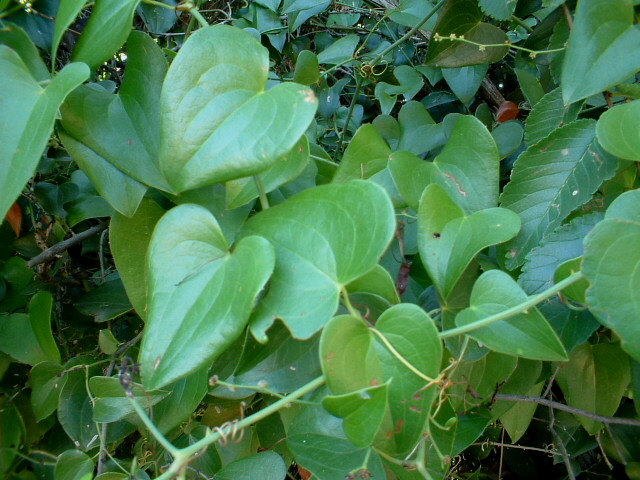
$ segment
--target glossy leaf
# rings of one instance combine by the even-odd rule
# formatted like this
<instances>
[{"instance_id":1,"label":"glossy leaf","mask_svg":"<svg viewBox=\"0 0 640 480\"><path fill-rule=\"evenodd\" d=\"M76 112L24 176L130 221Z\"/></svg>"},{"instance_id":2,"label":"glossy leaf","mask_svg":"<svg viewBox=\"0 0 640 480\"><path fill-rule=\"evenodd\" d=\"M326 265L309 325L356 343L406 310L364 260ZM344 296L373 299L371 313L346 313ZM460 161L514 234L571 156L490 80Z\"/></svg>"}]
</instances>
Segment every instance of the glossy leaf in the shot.
<instances>
[{"instance_id":1,"label":"glossy leaf","mask_svg":"<svg viewBox=\"0 0 640 480\"><path fill-rule=\"evenodd\" d=\"M630 365L628 357L624 355L619 346L614 344L600 344L594 345L584 344L574 350L568 363L559 371L556 379L564 395L568 405L600 415L607 416L613 415L617 409L630 381ZM593 435L603 427L601 423L589 418L577 415L576 417L589 434Z\"/></svg>"},{"instance_id":2,"label":"glossy leaf","mask_svg":"<svg viewBox=\"0 0 640 480\"><path fill-rule=\"evenodd\" d=\"M582 270L592 285L587 291L587 303L600 322L612 329L621 337L623 348L635 359L640 361L640 324L629 320L635 317L640 305L637 292L640 287L640 254L637 247L640 241L640 190L633 190L622 195L613 202L607 211L604 221L600 222L587 236L584 243L585 247Z\"/></svg>"},{"instance_id":3,"label":"glossy leaf","mask_svg":"<svg viewBox=\"0 0 640 480\"><path fill-rule=\"evenodd\" d=\"M158 223L152 236L148 251L148 283L149 313L140 355L141 370L144 384L149 390L157 389L198 369L222 353L243 331L256 298L271 274L274 263L273 249L265 239L257 237L246 237L237 244L231 254L228 250L228 245L215 218L208 210L195 205L185 204L170 210Z\"/></svg>"},{"instance_id":4,"label":"glossy leaf","mask_svg":"<svg viewBox=\"0 0 640 480\"><path fill-rule=\"evenodd\" d=\"M289 199L284 203L261 212L248 220L243 235L254 234L266 237L276 249L276 266L268 291L251 319L251 332L260 341L266 340L265 333L276 317L282 319L296 338L306 339L323 327L337 309L340 289L368 271L375 265L392 238L396 224L391 203L384 191L372 182L354 181L341 185L327 185L310 189Z\"/></svg>"},{"instance_id":5,"label":"glossy leaf","mask_svg":"<svg viewBox=\"0 0 640 480\"><path fill-rule=\"evenodd\" d=\"M484 15L480 9L476 0L448 0L441 10L433 34L446 37L455 35L483 45L505 44L507 39L505 33L494 25L482 22ZM496 62L502 59L508 51L508 47L487 47L481 50L478 46L456 41L448 40L430 41L425 63L432 66L452 68Z\"/></svg>"},{"instance_id":6,"label":"glossy leaf","mask_svg":"<svg viewBox=\"0 0 640 480\"><path fill-rule=\"evenodd\" d=\"M534 106L527 119L525 126L525 141L529 147L536 143L549 135L556 129L564 124L568 124L576 120L582 104L582 102L565 106L562 99L562 92L560 88L556 88L542 97Z\"/></svg>"},{"instance_id":7,"label":"glossy leaf","mask_svg":"<svg viewBox=\"0 0 640 480\"><path fill-rule=\"evenodd\" d=\"M511 211L501 208L487 208L466 216L460 207L456 205L444 189L436 184L431 184L425 190L422 196L418 213L418 236L420 255L428 273L442 297L446 299L450 294L463 273L478 252L489 246L504 242L516 235L520 227L519 218Z\"/></svg>"},{"instance_id":8,"label":"glossy leaf","mask_svg":"<svg viewBox=\"0 0 640 480\"><path fill-rule=\"evenodd\" d=\"M595 123L590 120L579 120L555 130L552 134L530 147L519 157L514 166L509 184L505 187L501 197L501 205L519 214L522 220L522 228L519 234L506 246L508 250L506 264L509 270L520 266L531 249L537 245L545 234L554 229L575 209L590 200L592 195L604 180L611 177L617 169L617 160L605 152L595 139Z\"/></svg>"},{"instance_id":9,"label":"glossy leaf","mask_svg":"<svg viewBox=\"0 0 640 480\"><path fill-rule=\"evenodd\" d=\"M86 0L68 0L63 2L59 2L58 8L55 19L54 32L52 42L51 58L56 58L58 48L65 32L73 22L84 7L86 3Z\"/></svg>"},{"instance_id":10,"label":"glossy leaf","mask_svg":"<svg viewBox=\"0 0 640 480\"><path fill-rule=\"evenodd\" d=\"M27 181L33 174L49 138L59 106L68 94L88 77L89 73L86 65L75 63L68 65L51 80L46 89L43 89L16 52L4 45L0 45L0 190L3 194L0 198L0 218L4 219L6 213L20 193Z\"/></svg>"},{"instance_id":11,"label":"glossy leaf","mask_svg":"<svg viewBox=\"0 0 640 480\"><path fill-rule=\"evenodd\" d=\"M67 450L60 454L55 465L54 476L54 480L91 480L93 476L94 465L90 457L86 454L78 450Z\"/></svg>"},{"instance_id":12,"label":"glossy leaf","mask_svg":"<svg viewBox=\"0 0 640 480\"><path fill-rule=\"evenodd\" d=\"M524 312L467 333L471 337L494 351L534 360L553 361L563 361L567 359L566 351L555 332L535 306ZM508 274L498 270L487 271L476 281L471 296L471 305L456 316L456 325L461 326L468 325L516 306L526 301L528 297Z\"/></svg>"},{"instance_id":13,"label":"glossy leaf","mask_svg":"<svg viewBox=\"0 0 640 480\"><path fill-rule=\"evenodd\" d=\"M274 164L277 159L292 149L309 125L316 111L317 103L312 91L306 87L291 83L284 83L265 91L268 73L268 52L249 33L226 25L218 25L199 30L190 37L174 60L167 74L160 98L161 130L160 165L169 182L179 192L203 186L256 174Z\"/></svg>"},{"instance_id":14,"label":"glossy leaf","mask_svg":"<svg viewBox=\"0 0 640 480\"><path fill-rule=\"evenodd\" d=\"M147 274L146 255L153 230L156 224L166 211L151 199L144 199L140 205L135 215L130 218L118 213L112 217L109 230L109 238L112 254L129 299L140 317L146 320L147 316Z\"/></svg>"},{"instance_id":15,"label":"glossy leaf","mask_svg":"<svg viewBox=\"0 0 640 480\"><path fill-rule=\"evenodd\" d=\"M37 420L41 421L50 415L56 410L60 393L67 379L66 375L60 375L64 369L60 364L53 362L41 362L33 367L30 372L31 391L31 405Z\"/></svg>"},{"instance_id":16,"label":"glossy leaf","mask_svg":"<svg viewBox=\"0 0 640 480\"><path fill-rule=\"evenodd\" d=\"M640 161L640 123L638 120L640 117L640 99L633 102L619 105L605 112L598 121L596 129L596 133L598 140L605 150L612 154L621 158L629 160Z\"/></svg>"},{"instance_id":17,"label":"glossy leaf","mask_svg":"<svg viewBox=\"0 0 640 480\"><path fill-rule=\"evenodd\" d=\"M135 10L140 0L97 0L87 24L79 38L73 52L72 60L85 63L92 68L96 68L111 57L122 45L129 35Z\"/></svg>"},{"instance_id":18,"label":"glossy leaf","mask_svg":"<svg viewBox=\"0 0 640 480\"><path fill-rule=\"evenodd\" d=\"M399 192L411 207L416 209L425 187L432 183L436 183L445 189L448 194L465 212L469 213L496 206L498 198L499 156L496 144L484 125L473 116L463 116L458 119L444 148L433 162L427 162L407 152L397 152L392 154L389 167ZM473 145L469 141L469 137L474 139Z\"/></svg>"},{"instance_id":19,"label":"glossy leaf","mask_svg":"<svg viewBox=\"0 0 640 480\"><path fill-rule=\"evenodd\" d=\"M38 50L27 33L17 25L0 19L0 43L7 46L16 52L27 67L35 79L40 82L48 80L52 77L47 67L43 61Z\"/></svg>"},{"instance_id":20,"label":"glossy leaf","mask_svg":"<svg viewBox=\"0 0 640 480\"><path fill-rule=\"evenodd\" d=\"M375 324L376 334L367 327L362 320L351 316L339 316L331 320L324 330L321 339L320 351L325 378L330 389L335 395L345 395L371 387L388 383L388 411L378 432L374 445L393 455L400 455L409 451L422 434L431 404L437 392L434 388L423 389L427 383L423 377L435 378L439 371L442 353L442 348L434 323L423 310L413 304L402 304L392 307L383 313ZM409 363L423 375L419 376L396 357L387 346L387 342ZM354 438L358 441L366 438L358 435Z\"/></svg>"},{"instance_id":21,"label":"glossy leaf","mask_svg":"<svg viewBox=\"0 0 640 480\"><path fill-rule=\"evenodd\" d=\"M640 39L635 28L633 2L629 0L581 0L577 6L562 70L561 82L565 104L569 104L608 89L624 81L640 69Z\"/></svg>"}]
</instances>

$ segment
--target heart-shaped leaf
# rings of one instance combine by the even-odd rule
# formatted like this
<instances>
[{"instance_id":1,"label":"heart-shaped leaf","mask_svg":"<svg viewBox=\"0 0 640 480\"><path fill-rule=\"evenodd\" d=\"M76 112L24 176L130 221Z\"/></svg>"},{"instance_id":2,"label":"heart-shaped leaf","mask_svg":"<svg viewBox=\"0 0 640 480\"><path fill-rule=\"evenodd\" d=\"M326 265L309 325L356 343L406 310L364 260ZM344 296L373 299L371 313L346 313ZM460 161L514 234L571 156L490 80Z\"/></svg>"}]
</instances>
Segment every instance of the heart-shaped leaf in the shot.
<instances>
[{"instance_id":1,"label":"heart-shaped leaf","mask_svg":"<svg viewBox=\"0 0 640 480\"><path fill-rule=\"evenodd\" d=\"M587 291L587 303L600 322L612 329L621 337L623 347L635 360L640 361L640 322L634 321L640 308L640 298L637 294L640 288L640 221L640 190L634 190L625 193L617 198L610 206L605 215L605 220L599 223L587 236L584 241L585 249L582 270L591 283L591 287Z\"/></svg>"},{"instance_id":2,"label":"heart-shaped leaf","mask_svg":"<svg viewBox=\"0 0 640 480\"><path fill-rule=\"evenodd\" d=\"M476 254L486 247L504 242L516 235L520 228L520 218L509 210L501 208L490 208L478 211L470 215L465 215L464 211L454 202L443 188L436 184L431 184L425 190L420 201L418 216L419 227L418 234L420 256L437 290L444 299L448 297L459 279Z\"/></svg>"},{"instance_id":3,"label":"heart-shaped leaf","mask_svg":"<svg viewBox=\"0 0 640 480\"><path fill-rule=\"evenodd\" d=\"M541 313L534 307L522 313L481 328L471 331L468 335L494 351L535 360L558 361L567 361L567 354L556 333ZM509 275L499 270L490 270L481 275L474 285L470 301L471 305L456 316L456 322L458 326L468 325L516 306L524 302L529 298Z\"/></svg>"},{"instance_id":4,"label":"heart-shaped leaf","mask_svg":"<svg viewBox=\"0 0 640 480\"><path fill-rule=\"evenodd\" d=\"M401 304L392 307L381 315L376 323L375 331L367 326L361 319L346 315L333 318L323 330L320 347L323 371L329 387L335 395L359 394L364 389L385 384L388 388L387 412L382 420L380 429L377 433L374 444L390 455L400 455L409 451L424 432L426 421L437 391L433 386L423 389L429 383L426 378L433 379L439 374L442 351L442 345L433 321L423 310L413 304ZM364 440L357 431L353 440ZM407 363L414 369L407 368Z\"/></svg>"},{"instance_id":5,"label":"heart-shaped leaf","mask_svg":"<svg viewBox=\"0 0 640 480\"><path fill-rule=\"evenodd\" d=\"M170 210L157 224L148 249L149 312L140 354L141 372L145 386L151 391L187 375L208 363L224 351L244 330L257 296L271 274L274 264L273 248L265 239L253 236L242 239L231 252L215 218L209 211L200 206L185 204Z\"/></svg>"},{"instance_id":6,"label":"heart-shaped leaf","mask_svg":"<svg viewBox=\"0 0 640 480\"><path fill-rule=\"evenodd\" d=\"M382 188L370 182L355 180L342 185L326 185L306 190L281 204L261 212L250 219L243 230L244 235L256 234L266 238L275 246L277 258L276 267L268 291L251 320L252 333L261 341L267 340L265 333L276 318L282 319L296 338L306 339L322 328L336 311L341 288L369 271L383 254L394 233L396 224L392 204Z\"/></svg>"},{"instance_id":7,"label":"heart-shaped leaf","mask_svg":"<svg viewBox=\"0 0 640 480\"><path fill-rule=\"evenodd\" d=\"M265 91L268 74L268 52L250 33L224 24L200 29L187 40L169 69L160 98L161 120L161 136L160 163L162 170L174 189L179 192L203 186L256 174L271 166L283 155L291 150L310 124L316 111L317 102L312 91L307 87L292 83L283 83Z\"/></svg>"},{"instance_id":8,"label":"heart-shaped leaf","mask_svg":"<svg viewBox=\"0 0 640 480\"><path fill-rule=\"evenodd\" d=\"M451 198L468 213L496 206L498 201L499 155L495 142L485 126L473 116L461 116L456 122L446 146L433 162L427 162L408 152L396 152L391 155L389 166L395 184L402 196L412 208L417 209L420 198L426 186L432 183L437 183L445 189ZM468 140L473 138L473 144Z\"/></svg>"},{"instance_id":9,"label":"heart-shaped leaf","mask_svg":"<svg viewBox=\"0 0 640 480\"><path fill-rule=\"evenodd\" d=\"M640 37L634 23L634 9L632 0L581 0L577 5L573 27L569 36L568 47L564 60L561 82L563 93L564 103L568 104L601 92L624 81L640 69Z\"/></svg>"},{"instance_id":10,"label":"heart-shaped leaf","mask_svg":"<svg viewBox=\"0 0 640 480\"><path fill-rule=\"evenodd\" d=\"M0 45L0 192L0 219L4 219L7 212L22 190L27 181L33 174L50 137L56 115L60 105L67 95L88 77L89 71L86 65L79 63L69 64L53 78L44 90L33 76L29 68L14 50L5 45Z\"/></svg>"},{"instance_id":11,"label":"heart-shaped leaf","mask_svg":"<svg viewBox=\"0 0 640 480\"><path fill-rule=\"evenodd\" d=\"M337 169L334 177L332 181L335 183L344 183L350 180L359 179L366 179L382 170L386 167L391 151L389 147L376 128L371 124L365 124L357 130L349 144Z\"/></svg>"},{"instance_id":12,"label":"heart-shaped leaf","mask_svg":"<svg viewBox=\"0 0 640 480\"><path fill-rule=\"evenodd\" d=\"M640 117L640 100L636 100L630 103L618 105L613 108L606 111L599 119L596 128L596 133L598 140L605 150L614 155L629 160L640 161L640 123L638 120Z\"/></svg>"}]
</instances>

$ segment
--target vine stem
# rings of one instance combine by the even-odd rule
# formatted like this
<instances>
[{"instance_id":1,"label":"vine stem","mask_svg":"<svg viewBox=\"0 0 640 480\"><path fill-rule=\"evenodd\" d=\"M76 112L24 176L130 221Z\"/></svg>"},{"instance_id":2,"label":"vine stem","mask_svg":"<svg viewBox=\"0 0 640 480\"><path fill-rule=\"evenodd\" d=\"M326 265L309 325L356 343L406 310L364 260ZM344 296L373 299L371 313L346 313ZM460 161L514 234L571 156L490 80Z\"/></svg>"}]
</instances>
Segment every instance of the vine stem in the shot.
<instances>
[{"instance_id":1,"label":"vine stem","mask_svg":"<svg viewBox=\"0 0 640 480\"><path fill-rule=\"evenodd\" d=\"M261 180L257 174L253 177L257 190L258 188L260 202L262 210L266 210L270 207L269 203L264 186Z\"/></svg>"},{"instance_id":2,"label":"vine stem","mask_svg":"<svg viewBox=\"0 0 640 480\"><path fill-rule=\"evenodd\" d=\"M196 454L217 441L227 437L233 431L238 431L248 427L287 407L296 400L317 389L325 383L324 376L320 376L291 393L263 409L239 421L217 429L197 442L187 447L179 449L172 445L157 429L144 410L133 397L128 397L136 412L150 432L158 441L174 458L172 463L168 470L155 480L168 480L181 475L187 465Z\"/></svg>"},{"instance_id":3,"label":"vine stem","mask_svg":"<svg viewBox=\"0 0 640 480\"><path fill-rule=\"evenodd\" d=\"M537 295L531 297L526 301L501 312L469 324L448 330L442 331L439 335L441 339L449 338L455 336L464 334L506 319L513 316L524 312L542 302L552 297L569 286L584 278L584 274L580 271L573 274Z\"/></svg>"}]
</instances>

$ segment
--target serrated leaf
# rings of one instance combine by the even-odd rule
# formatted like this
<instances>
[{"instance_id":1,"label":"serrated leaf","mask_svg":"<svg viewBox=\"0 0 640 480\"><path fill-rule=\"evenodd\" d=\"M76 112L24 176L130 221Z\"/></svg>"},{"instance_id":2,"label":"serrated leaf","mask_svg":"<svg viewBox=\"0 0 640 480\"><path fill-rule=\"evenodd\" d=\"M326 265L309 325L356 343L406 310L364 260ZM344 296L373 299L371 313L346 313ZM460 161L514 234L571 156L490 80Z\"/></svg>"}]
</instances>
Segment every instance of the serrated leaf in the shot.
<instances>
[{"instance_id":1,"label":"serrated leaf","mask_svg":"<svg viewBox=\"0 0 640 480\"><path fill-rule=\"evenodd\" d=\"M88 21L77 42L72 55L72 60L85 63L94 69L110 58L123 44L131 31L134 12L140 0L97 0Z\"/></svg>"},{"instance_id":2,"label":"serrated leaf","mask_svg":"<svg viewBox=\"0 0 640 480\"><path fill-rule=\"evenodd\" d=\"M581 0L577 6L562 70L562 77L561 81L564 103L569 104L601 92L621 83L640 69L640 38L634 24L634 8L631 0Z\"/></svg>"},{"instance_id":3,"label":"serrated leaf","mask_svg":"<svg viewBox=\"0 0 640 480\"><path fill-rule=\"evenodd\" d=\"M562 92L560 87L559 87L544 95L535 105L527 118L525 125L525 142L529 147L546 137L563 124L568 124L576 120L582 106L582 102L565 106L562 99Z\"/></svg>"},{"instance_id":4,"label":"serrated leaf","mask_svg":"<svg viewBox=\"0 0 640 480\"><path fill-rule=\"evenodd\" d=\"M468 215L454 202L443 188L436 184L431 184L425 190L421 199L418 214L418 237L420 256L429 275L441 296L445 299L452 293L453 289L463 273L478 252L489 246L504 242L516 235L520 227L520 220L513 212L502 208L491 208L480 210Z\"/></svg>"},{"instance_id":5,"label":"serrated leaf","mask_svg":"<svg viewBox=\"0 0 640 480\"><path fill-rule=\"evenodd\" d=\"M268 74L268 52L247 32L224 24L200 29L189 37L172 63L165 80L160 99L161 131L160 166L171 185L179 192L255 174L271 166L280 157L293 148L312 120L317 108L317 102L313 93L309 88L292 83L283 83L265 91Z\"/></svg>"},{"instance_id":6,"label":"serrated leaf","mask_svg":"<svg viewBox=\"0 0 640 480\"><path fill-rule=\"evenodd\" d=\"M564 395L568 405L600 415L610 416L615 413L630 382L630 366L629 359L616 344L602 344L592 345L585 343L573 351L568 364L564 365L559 371L556 379ZM580 415L575 416L591 436L596 433L604 426L599 422Z\"/></svg>"},{"instance_id":7,"label":"serrated leaf","mask_svg":"<svg viewBox=\"0 0 640 480\"><path fill-rule=\"evenodd\" d=\"M15 51L5 45L0 45L0 190L2 194L0 201L0 219L4 219L7 212L22 190L25 184L34 172L50 136L59 106L68 94L88 77L89 71L86 65L75 63L69 64L51 80L46 89L42 88L29 69Z\"/></svg>"},{"instance_id":8,"label":"serrated leaf","mask_svg":"<svg viewBox=\"0 0 640 480\"><path fill-rule=\"evenodd\" d=\"M436 183L445 189L448 194L465 212L469 213L496 206L498 198L499 156L496 144L484 125L473 116L462 116L457 120L445 147L433 162L427 162L408 152L396 152L391 155L389 166L395 184L402 196L412 208L417 209L423 191L430 183ZM469 138L473 138L475 143L469 144Z\"/></svg>"},{"instance_id":9,"label":"serrated leaf","mask_svg":"<svg viewBox=\"0 0 640 480\"><path fill-rule=\"evenodd\" d=\"M436 25L432 34L447 37L454 35L483 45L505 44L507 40L506 34L496 26L482 22L484 15L480 9L476 0L448 0L442 8ZM478 46L458 41L448 40L430 41L425 64L432 66L452 68L498 62L508 53L508 46L502 47L487 47L481 50Z\"/></svg>"},{"instance_id":10,"label":"serrated leaf","mask_svg":"<svg viewBox=\"0 0 640 480\"><path fill-rule=\"evenodd\" d=\"M251 320L251 331L259 341L267 340L265 333L276 318L282 319L295 338L306 339L323 327L337 309L340 289L365 273L375 265L392 238L396 224L391 202L382 188L370 182L355 180L342 185L326 185L306 190L281 204L259 213L248 221L243 233L260 235L268 239L275 247L277 262L268 292L262 300Z\"/></svg>"},{"instance_id":11,"label":"serrated leaf","mask_svg":"<svg viewBox=\"0 0 640 480\"><path fill-rule=\"evenodd\" d=\"M154 390L196 371L222 353L244 330L257 296L272 273L274 262L273 249L265 239L253 236L243 238L230 253L225 239L215 218L207 209L186 203L175 208L166 213L156 226L148 250L149 313L141 348L140 359L143 382L148 389Z\"/></svg>"},{"instance_id":12,"label":"serrated leaf","mask_svg":"<svg viewBox=\"0 0 640 480\"><path fill-rule=\"evenodd\" d=\"M153 230L156 224L166 211L151 199L144 199L133 217L129 218L121 214L115 214L111 219L109 231L109 239L112 253L117 268L125 288L128 297L133 307L142 319L147 319L147 274L146 255Z\"/></svg>"},{"instance_id":13,"label":"serrated leaf","mask_svg":"<svg viewBox=\"0 0 640 480\"><path fill-rule=\"evenodd\" d=\"M521 313L467 333L472 338L495 351L534 360L553 361L564 361L568 358L566 352L555 332L535 306ZM514 307L530 299L509 275L499 270L490 270L481 275L474 285L471 296L470 307L456 315L456 326L465 326Z\"/></svg>"},{"instance_id":14,"label":"serrated leaf","mask_svg":"<svg viewBox=\"0 0 640 480\"><path fill-rule=\"evenodd\" d=\"M58 456L54 471L54 480L91 480L93 476L94 465L90 457L86 454L78 450L67 450Z\"/></svg>"},{"instance_id":15,"label":"serrated leaf","mask_svg":"<svg viewBox=\"0 0 640 480\"><path fill-rule=\"evenodd\" d=\"M423 432L430 408L437 391L433 388L423 389L426 385L425 377L433 379L438 375L442 352L442 346L434 323L423 310L413 304L401 304L392 307L381 315L376 323L376 334L359 318L348 316L334 317L323 330L320 347L323 370L328 386L335 395L344 395L379 385L388 384L388 412L382 421L374 443L379 448L392 455L400 455L409 451ZM422 375L419 376L398 360L386 344L391 344L396 351ZM355 440L365 440L357 435ZM376 412L376 419L381 412Z\"/></svg>"},{"instance_id":16,"label":"serrated leaf","mask_svg":"<svg viewBox=\"0 0 640 480\"><path fill-rule=\"evenodd\" d=\"M630 320L636 318L640 307L640 299L637 294L640 284L640 252L638 248L640 240L640 190L633 190L622 195L615 200L606 212L605 219L594 228L585 239L585 249L582 270L592 286L587 290L587 304L599 321L616 332L621 338L623 347L635 360L640 361L640 322Z\"/></svg>"},{"instance_id":17,"label":"serrated leaf","mask_svg":"<svg viewBox=\"0 0 640 480\"><path fill-rule=\"evenodd\" d=\"M479 6L486 14L500 21L508 20L515 11L517 0L479 0Z\"/></svg>"},{"instance_id":18,"label":"serrated leaf","mask_svg":"<svg viewBox=\"0 0 640 480\"><path fill-rule=\"evenodd\" d=\"M636 100L632 102L618 105L608 110L602 115L598 121L596 129L596 133L598 140L605 150L614 155L627 160L640 161L640 100Z\"/></svg>"},{"instance_id":19,"label":"serrated leaf","mask_svg":"<svg viewBox=\"0 0 640 480\"><path fill-rule=\"evenodd\" d=\"M553 230L575 209L588 201L603 181L613 175L617 168L618 161L604 151L595 139L595 122L591 120L579 120L559 128L542 140L528 148L516 161L510 179L501 196L501 205L519 214L522 220L522 229L516 237L505 246L508 250L506 264L508 269L514 269L521 265L529 251L537 245L546 232Z\"/></svg>"}]
</instances>

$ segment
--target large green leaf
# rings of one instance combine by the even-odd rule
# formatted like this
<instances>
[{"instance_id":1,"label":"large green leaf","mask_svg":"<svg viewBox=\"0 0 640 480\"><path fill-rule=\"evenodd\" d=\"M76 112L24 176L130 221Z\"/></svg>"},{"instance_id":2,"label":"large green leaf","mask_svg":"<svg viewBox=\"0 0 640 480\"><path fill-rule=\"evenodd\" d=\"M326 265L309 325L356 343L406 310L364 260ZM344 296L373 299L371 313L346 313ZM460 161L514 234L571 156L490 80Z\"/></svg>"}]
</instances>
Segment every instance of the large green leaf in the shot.
<instances>
[{"instance_id":1,"label":"large green leaf","mask_svg":"<svg viewBox=\"0 0 640 480\"><path fill-rule=\"evenodd\" d=\"M420 256L429 275L441 296L445 299L452 293L453 289L463 273L478 252L489 246L504 242L516 235L520 227L520 220L513 212L502 208L487 208L468 215L454 202L443 188L436 184L431 184L425 190L421 198L418 216L418 236Z\"/></svg>"},{"instance_id":2,"label":"large green leaf","mask_svg":"<svg viewBox=\"0 0 640 480\"><path fill-rule=\"evenodd\" d=\"M592 284L587 293L587 304L600 322L612 329L621 337L623 348L634 358L640 362L640 322L634 321L640 309L640 298L637 294L640 288L640 221L640 190L633 190L618 197L610 206L605 215L605 220L599 223L585 239L585 249L582 270Z\"/></svg>"},{"instance_id":3,"label":"large green leaf","mask_svg":"<svg viewBox=\"0 0 640 480\"><path fill-rule=\"evenodd\" d=\"M539 311L534 307L512 317L472 331L466 334L494 351L535 360L562 361L567 360L567 354L556 333ZM471 297L470 307L459 313L456 318L456 325L461 326L468 325L516 306L528 300L528 297L509 275L499 270L490 270L481 275L474 285Z\"/></svg>"},{"instance_id":4,"label":"large green leaf","mask_svg":"<svg viewBox=\"0 0 640 480\"><path fill-rule=\"evenodd\" d=\"M87 0L68 0L63 2L59 2L58 9L56 13L53 38L52 39L52 43L51 58L55 59L57 56L57 51L60 43L67 28L71 25L85 5Z\"/></svg>"},{"instance_id":5,"label":"large green leaf","mask_svg":"<svg viewBox=\"0 0 640 480\"><path fill-rule=\"evenodd\" d=\"M171 189L161 173L157 164L159 141L159 99L161 87L167 68L163 53L157 44L147 35L141 32L132 32L127 43L128 60L123 84L117 96L95 86L83 86L72 93L62 107L61 137L66 147L103 197L122 214L129 216L134 214L146 190L143 184L167 191Z\"/></svg>"},{"instance_id":6,"label":"large green leaf","mask_svg":"<svg viewBox=\"0 0 640 480\"><path fill-rule=\"evenodd\" d=\"M266 238L275 246L277 259L276 266L267 294L262 300L251 321L252 332L261 341L267 340L265 333L276 317L282 319L295 337L302 339L308 338L321 329L336 311L341 288L373 268L391 240L396 226L392 204L382 188L370 182L355 180L342 185L326 185L307 190L274 207L259 213L247 222L244 234L257 234Z\"/></svg>"},{"instance_id":7,"label":"large green leaf","mask_svg":"<svg viewBox=\"0 0 640 480\"><path fill-rule=\"evenodd\" d=\"M72 60L85 63L92 68L96 68L115 54L128 37L131 30L134 12L140 0L97 0L90 17L73 51ZM56 34L58 34L58 25L56 24ZM70 16L71 12L65 12ZM65 18L65 24L69 19Z\"/></svg>"},{"instance_id":8,"label":"large green leaf","mask_svg":"<svg viewBox=\"0 0 640 480\"><path fill-rule=\"evenodd\" d=\"M640 99L633 102L615 106L615 107L605 112L600 118L597 123L596 132L598 140L605 150L614 155L629 160L640 161Z\"/></svg>"},{"instance_id":9,"label":"large green leaf","mask_svg":"<svg viewBox=\"0 0 640 480\"><path fill-rule=\"evenodd\" d=\"M50 80L51 75L47 67L42 59L38 50L27 33L17 25L6 21L0 20L0 43L7 46L16 52L25 64L35 79L39 82Z\"/></svg>"},{"instance_id":10,"label":"large green leaf","mask_svg":"<svg viewBox=\"0 0 640 480\"><path fill-rule=\"evenodd\" d=\"M509 183L505 188L501 197L502 206L519 214L522 220L522 228L517 237L507 244L508 251L506 265L510 270L520 266L531 249L538 245L544 235L555 228L575 209L588 201L604 180L612 176L617 168L618 161L604 151L595 138L595 122L591 120L578 120L572 123L559 128L539 142L531 146L519 157L514 166Z\"/></svg>"},{"instance_id":11,"label":"large green leaf","mask_svg":"<svg viewBox=\"0 0 640 480\"><path fill-rule=\"evenodd\" d=\"M577 6L572 30L569 39L569 45L564 59L561 82L565 105L598 93L621 83L640 69L640 37L634 23L634 9L632 0L581 0Z\"/></svg>"},{"instance_id":12,"label":"large green leaf","mask_svg":"<svg viewBox=\"0 0 640 480\"><path fill-rule=\"evenodd\" d=\"M112 255L130 301L140 318L147 319L147 274L146 255L153 230L157 222L166 211L151 199L144 199L140 205L135 215L129 218L117 213L112 217L109 230L109 237Z\"/></svg>"},{"instance_id":13,"label":"large green leaf","mask_svg":"<svg viewBox=\"0 0 640 480\"><path fill-rule=\"evenodd\" d=\"M433 321L423 310L413 304L401 304L392 307L381 315L375 324L376 334L361 319L351 316L339 316L331 320L323 331L320 348L323 370L328 385L332 392L342 398L330 397L331 412L337 413L341 411L347 413L345 428L347 434L351 433L354 411L352 392L360 394L371 386L388 385L388 403L381 401L369 402L369 408L378 408L372 415L380 426L374 444L389 454L400 455L408 453L422 434L433 401L437 392L435 387L423 389L427 384L425 377L433 379L438 375L442 354L442 347ZM349 437L356 445L368 438L360 432L355 432ZM398 354L419 372L420 376L397 358ZM383 418L383 410L387 411Z\"/></svg>"},{"instance_id":14,"label":"large green leaf","mask_svg":"<svg viewBox=\"0 0 640 480\"><path fill-rule=\"evenodd\" d=\"M20 193L27 181L33 174L49 139L59 106L68 94L88 77L89 71L86 65L75 63L67 65L60 73L53 78L46 88L42 88L29 69L15 51L4 45L0 45L0 190L2 194L0 198L0 218L3 220L8 210Z\"/></svg>"},{"instance_id":15,"label":"large green leaf","mask_svg":"<svg viewBox=\"0 0 640 480\"><path fill-rule=\"evenodd\" d=\"M613 415L619 407L621 399L629 385L630 379L630 364L629 359L616 344L599 344L595 345L583 344L572 352L569 362L560 369L556 379L564 395L568 405L600 415L607 416ZM575 415L590 435L597 433L603 427L601 423L586 417Z\"/></svg>"},{"instance_id":16,"label":"large green leaf","mask_svg":"<svg viewBox=\"0 0 640 480\"><path fill-rule=\"evenodd\" d=\"M218 25L199 30L190 37L173 61L166 78L160 99L161 117L161 134L160 165L170 183L177 192L256 174L274 164L282 155L291 150L310 124L317 108L315 96L309 88L292 83L283 83L265 91L268 74L268 52L249 33L230 26Z\"/></svg>"},{"instance_id":17,"label":"large green leaf","mask_svg":"<svg viewBox=\"0 0 640 480\"><path fill-rule=\"evenodd\" d=\"M222 353L244 330L257 296L271 274L274 264L274 250L265 239L254 236L242 238L231 252L214 216L203 207L187 204L173 208L156 225L147 253L148 262L149 312L140 355L141 370L144 384L151 391L196 371Z\"/></svg>"},{"instance_id":18,"label":"large green leaf","mask_svg":"<svg viewBox=\"0 0 640 480\"><path fill-rule=\"evenodd\" d=\"M398 191L412 208L416 209L426 186L434 182L443 187L449 195L465 212L469 213L496 206L498 201L499 155L495 142L483 124L473 116L463 116L457 120L447 143L442 151L433 162L427 162L408 152L396 152L391 155L389 167ZM468 138L473 138L474 142L470 143Z\"/></svg>"},{"instance_id":19,"label":"large green leaf","mask_svg":"<svg viewBox=\"0 0 640 480\"><path fill-rule=\"evenodd\" d=\"M560 87L559 87L544 95L534 106L526 120L525 129L525 141L528 146L535 144L550 134L561 125L570 123L576 120L582 106L582 102L565 106L562 99L562 92Z\"/></svg>"},{"instance_id":20,"label":"large green leaf","mask_svg":"<svg viewBox=\"0 0 640 480\"><path fill-rule=\"evenodd\" d=\"M94 465L90 457L86 454L78 450L68 450L60 454L55 465L54 476L54 480L91 480L93 476Z\"/></svg>"},{"instance_id":21,"label":"large green leaf","mask_svg":"<svg viewBox=\"0 0 640 480\"><path fill-rule=\"evenodd\" d=\"M453 36L462 36L466 39L484 45L507 44L507 35L496 26L482 22L484 15L476 0L448 0L442 9L436 25L433 31L434 36L430 42L425 63L432 66L452 68L498 62L508 53L508 46L500 47L487 47L482 49L477 46L458 41L446 40L436 41L435 35L446 37Z\"/></svg>"}]
</instances>

